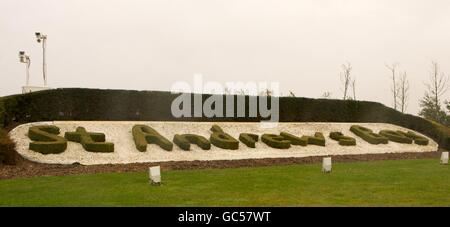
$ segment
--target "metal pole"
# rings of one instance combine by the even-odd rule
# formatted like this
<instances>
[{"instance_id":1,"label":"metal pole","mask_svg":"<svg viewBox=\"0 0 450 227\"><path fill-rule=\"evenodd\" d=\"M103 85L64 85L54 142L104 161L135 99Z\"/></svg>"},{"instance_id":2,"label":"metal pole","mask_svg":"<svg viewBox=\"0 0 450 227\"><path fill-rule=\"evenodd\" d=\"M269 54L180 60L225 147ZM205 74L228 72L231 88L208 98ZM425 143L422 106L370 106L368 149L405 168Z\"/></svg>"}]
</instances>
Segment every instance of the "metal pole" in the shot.
<instances>
[{"instance_id":1,"label":"metal pole","mask_svg":"<svg viewBox=\"0 0 450 227\"><path fill-rule=\"evenodd\" d=\"M47 85L47 81L46 68L46 37L47 36L43 37L42 41L43 53L43 73L44 83L44 87L48 86Z\"/></svg>"},{"instance_id":2,"label":"metal pole","mask_svg":"<svg viewBox=\"0 0 450 227\"><path fill-rule=\"evenodd\" d=\"M26 79L26 86L29 86L29 79L30 75L29 72L31 61L29 57L27 57L26 61L27 59L26 70L27 70L26 73L27 78Z\"/></svg>"}]
</instances>

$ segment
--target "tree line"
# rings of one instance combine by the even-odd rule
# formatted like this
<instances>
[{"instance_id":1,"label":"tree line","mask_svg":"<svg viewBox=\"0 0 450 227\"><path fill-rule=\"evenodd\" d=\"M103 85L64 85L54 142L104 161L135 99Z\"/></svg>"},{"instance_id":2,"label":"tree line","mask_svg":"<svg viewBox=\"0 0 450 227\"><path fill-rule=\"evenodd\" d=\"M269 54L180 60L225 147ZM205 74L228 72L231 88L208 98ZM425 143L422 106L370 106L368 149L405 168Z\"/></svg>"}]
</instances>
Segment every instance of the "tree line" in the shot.
<instances>
[{"instance_id":1,"label":"tree line","mask_svg":"<svg viewBox=\"0 0 450 227\"><path fill-rule=\"evenodd\" d=\"M450 127L450 99L446 99L445 96L449 88L450 82L449 76L440 71L440 67L438 63L433 60L430 65L430 69L428 81L424 83L426 90L424 95L419 101L420 107L419 116L429 120L431 120ZM390 64L385 64L391 85L392 105L394 109L404 113L407 111L410 96L410 84L407 71L401 71L398 63L394 63ZM342 97L343 100L357 100L356 78L352 73L353 68L350 62L341 65L341 70L340 74ZM264 90L259 92L259 95L268 96L273 96L273 91L269 89ZM320 98L331 98L332 94L328 91L325 91ZM240 90L235 94L244 95L249 94L244 90ZM289 91L287 96L296 97L295 93L293 91ZM226 90L224 94L231 94L231 91Z\"/></svg>"},{"instance_id":2,"label":"tree line","mask_svg":"<svg viewBox=\"0 0 450 227\"><path fill-rule=\"evenodd\" d=\"M419 101L420 107L419 116L439 123L450 127L450 99L446 99L445 96L449 88L449 84L450 80L449 76L442 72L438 63L433 61L430 66L430 71L428 81L424 84L426 88L425 94ZM405 113L408 107L410 90L410 85L407 72L399 70L399 63L393 63L391 64L386 64L385 66L389 72L389 77L391 84L392 106L394 109ZM343 96L343 100L352 99L356 100L355 77L351 75L352 67L350 63L346 63L341 66L342 70L340 74ZM331 93L326 92L321 96L324 98L329 98ZM352 92L353 96L349 93Z\"/></svg>"}]
</instances>

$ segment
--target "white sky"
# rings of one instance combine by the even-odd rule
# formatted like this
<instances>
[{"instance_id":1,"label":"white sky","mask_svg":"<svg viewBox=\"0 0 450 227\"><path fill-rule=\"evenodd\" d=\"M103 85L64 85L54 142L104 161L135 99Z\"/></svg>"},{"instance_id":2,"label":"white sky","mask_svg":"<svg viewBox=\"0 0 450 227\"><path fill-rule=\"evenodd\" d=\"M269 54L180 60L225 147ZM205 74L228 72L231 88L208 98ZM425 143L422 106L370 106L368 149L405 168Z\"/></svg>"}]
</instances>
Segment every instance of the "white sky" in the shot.
<instances>
[{"instance_id":1,"label":"white sky","mask_svg":"<svg viewBox=\"0 0 450 227\"><path fill-rule=\"evenodd\" d=\"M331 91L334 98L341 98L339 71L341 63L352 62L357 82L358 99L377 101L391 106L389 71L385 68L384 63L400 62L401 70L407 70L410 79L411 89L409 112L416 114L418 110L418 99L422 97L432 59L439 62L443 72L450 74L450 1L445 0L271 0L49 0L0 0L0 96L19 93L25 82L25 65L18 63L18 50L26 50L32 56L31 81L33 85L42 85L42 61L40 45L35 41L34 32L41 31L48 35L48 65L49 87L77 87L149 90L169 90L174 82L182 80L192 82L194 73L202 73L205 80L224 82L233 81L279 81L282 92L294 91L297 96L318 97L325 91Z\"/></svg>"}]
</instances>

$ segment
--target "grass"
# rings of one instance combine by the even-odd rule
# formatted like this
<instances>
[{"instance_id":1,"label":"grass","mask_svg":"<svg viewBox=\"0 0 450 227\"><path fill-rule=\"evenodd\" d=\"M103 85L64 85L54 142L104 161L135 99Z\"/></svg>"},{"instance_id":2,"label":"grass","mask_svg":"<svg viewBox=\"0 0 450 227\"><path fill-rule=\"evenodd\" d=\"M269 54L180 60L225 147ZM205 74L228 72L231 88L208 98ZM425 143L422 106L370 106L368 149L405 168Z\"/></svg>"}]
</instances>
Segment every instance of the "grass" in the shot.
<instances>
[{"instance_id":1,"label":"grass","mask_svg":"<svg viewBox=\"0 0 450 227\"><path fill-rule=\"evenodd\" d=\"M146 172L129 173L112 173L43 177L24 179L0 180L0 206L450 206L450 166L439 165L438 159L421 159L419 160L400 160L335 164L332 174L324 174L320 172L321 165L300 165L226 169L171 171L163 171L163 185L159 187L149 186Z\"/></svg>"}]
</instances>

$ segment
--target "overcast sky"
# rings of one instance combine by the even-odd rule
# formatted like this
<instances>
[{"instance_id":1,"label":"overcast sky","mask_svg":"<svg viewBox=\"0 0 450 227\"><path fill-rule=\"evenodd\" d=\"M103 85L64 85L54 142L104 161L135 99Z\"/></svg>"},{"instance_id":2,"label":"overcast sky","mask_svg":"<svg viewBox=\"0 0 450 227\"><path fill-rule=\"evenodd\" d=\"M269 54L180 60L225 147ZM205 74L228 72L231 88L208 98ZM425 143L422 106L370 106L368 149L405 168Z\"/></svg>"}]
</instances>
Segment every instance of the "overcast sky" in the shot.
<instances>
[{"instance_id":1,"label":"overcast sky","mask_svg":"<svg viewBox=\"0 0 450 227\"><path fill-rule=\"evenodd\" d=\"M49 87L77 87L149 90L169 90L173 83L182 80L192 82L194 73L202 73L205 80L222 82L235 81L278 81L282 92L294 91L297 96L320 97L324 91L330 91L335 99L342 97L339 74L341 63L349 62L354 66L353 74L357 79L357 99L377 101L392 106L389 72L384 65L388 63L400 62L400 70L407 70L411 85L410 105L408 112L418 114L418 100L424 93L424 83L428 78L431 60L437 61L446 74L450 74L450 1L444 0L211 0L0 0L0 96L19 93L25 82L25 65L18 63L18 50L25 50L32 56L31 81L33 85L42 85L42 61L40 45L35 41L34 32L39 31L48 34L48 69Z\"/></svg>"}]
</instances>

